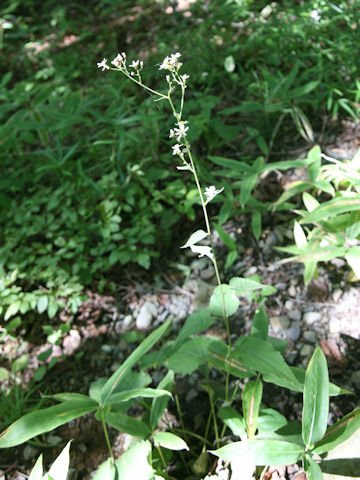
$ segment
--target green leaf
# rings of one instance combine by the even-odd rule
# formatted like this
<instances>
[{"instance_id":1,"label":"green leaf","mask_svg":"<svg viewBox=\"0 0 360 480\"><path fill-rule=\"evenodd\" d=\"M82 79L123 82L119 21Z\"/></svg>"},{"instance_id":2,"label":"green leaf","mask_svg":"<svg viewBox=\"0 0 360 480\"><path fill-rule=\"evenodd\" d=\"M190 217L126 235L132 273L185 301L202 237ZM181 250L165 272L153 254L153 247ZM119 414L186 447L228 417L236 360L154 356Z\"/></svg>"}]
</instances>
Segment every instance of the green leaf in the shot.
<instances>
[{"instance_id":1,"label":"green leaf","mask_svg":"<svg viewBox=\"0 0 360 480\"><path fill-rule=\"evenodd\" d=\"M235 241L231 238L229 234L221 228L218 224L214 223L213 225L215 229L218 233L220 238L227 247L231 249L235 250L237 249Z\"/></svg>"},{"instance_id":2,"label":"green leaf","mask_svg":"<svg viewBox=\"0 0 360 480\"><path fill-rule=\"evenodd\" d=\"M215 317L212 317L209 309L202 309L188 316L184 325L181 329L173 346L174 349L181 343L189 337L203 331L207 330L215 321Z\"/></svg>"},{"instance_id":3,"label":"green leaf","mask_svg":"<svg viewBox=\"0 0 360 480\"><path fill-rule=\"evenodd\" d=\"M97 469L93 475L92 480L114 480L118 479L116 466L113 464L111 459L109 458L101 464L100 465Z\"/></svg>"},{"instance_id":4,"label":"green leaf","mask_svg":"<svg viewBox=\"0 0 360 480\"><path fill-rule=\"evenodd\" d=\"M294 223L294 237L297 247L302 249L307 247L307 243L308 244L306 236L302 228L298 222L296 220Z\"/></svg>"},{"instance_id":5,"label":"green leaf","mask_svg":"<svg viewBox=\"0 0 360 480\"><path fill-rule=\"evenodd\" d=\"M44 395L45 398L52 398L58 401L59 402L82 401L86 401L91 402L94 406L94 408L97 408L97 403L93 400L89 398L89 396L82 394L74 393L70 392L70 393L66 392L64 393L60 393L52 395Z\"/></svg>"},{"instance_id":6,"label":"green leaf","mask_svg":"<svg viewBox=\"0 0 360 480\"><path fill-rule=\"evenodd\" d=\"M246 431L245 422L243 418L234 408L230 407L220 407L218 411L218 415L220 419L222 419L225 424L229 427L233 434L242 437L246 437Z\"/></svg>"},{"instance_id":7,"label":"green leaf","mask_svg":"<svg viewBox=\"0 0 360 480\"><path fill-rule=\"evenodd\" d=\"M41 454L38 458L34 466L29 475L28 480L42 480L43 478L43 469L42 465L43 455Z\"/></svg>"},{"instance_id":8,"label":"green leaf","mask_svg":"<svg viewBox=\"0 0 360 480\"><path fill-rule=\"evenodd\" d=\"M68 475L69 465L70 462L69 451L72 439L70 440L60 454L55 460L47 474L54 480L66 480Z\"/></svg>"},{"instance_id":9,"label":"green leaf","mask_svg":"<svg viewBox=\"0 0 360 480\"><path fill-rule=\"evenodd\" d=\"M352 246L345 255L345 258L350 266L354 272L357 278L360 279L360 248L356 246Z\"/></svg>"},{"instance_id":10,"label":"green leaf","mask_svg":"<svg viewBox=\"0 0 360 480\"><path fill-rule=\"evenodd\" d=\"M243 173L244 172L252 172L252 167L246 163L235 160L222 157L214 156L209 155L208 158L213 162L223 167L228 168L235 171Z\"/></svg>"},{"instance_id":11,"label":"green leaf","mask_svg":"<svg viewBox=\"0 0 360 480\"><path fill-rule=\"evenodd\" d=\"M171 393L165 390L154 389L150 388L135 388L137 389L132 389L116 393L112 393L104 402L103 405L109 405L128 401L129 400L140 397L147 398L155 398L160 397L165 395L171 397Z\"/></svg>"},{"instance_id":12,"label":"green leaf","mask_svg":"<svg viewBox=\"0 0 360 480\"><path fill-rule=\"evenodd\" d=\"M313 196L306 192L304 192L302 198L303 198L303 202L308 212L311 212L317 208L320 204Z\"/></svg>"},{"instance_id":13,"label":"green leaf","mask_svg":"<svg viewBox=\"0 0 360 480\"><path fill-rule=\"evenodd\" d=\"M318 80L314 81L311 81L304 85L288 92L288 98L292 98L291 99L306 95L312 91L318 86L319 82Z\"/></svg>"},{"instance_id":14,"label":"green leaf","mask_svg":"<svg viewBox=\"0 0 360 480\"><path fill-rule=\"evenodd\" d=\"M343 389L332 383L329 383L329 395L331 396L335 396L347 394L352 394L352 392L348 390L344 389ZM298 380L301 385L303 386L305 382L306 371L303 368L299 367L290 367L292 371ZM300 390L298 391L303 391L303 388Z\"/></svg>"},{"instance_id":15,"label":"green leaf","mask_svg":"<svg viewBox=\"0 0 360 480\"><path fill-rule=\"evenodd\" d=\"M117 478L120 480L152 480L154 475L153 469L149 463L148 459L151 453L151 445L149 441L141 441L134 444L115 461L115 465L117 469Z\"/></svg>"},{"instance_id":16,"label":"green leaf","mask_svg":"<svg viewBox=\"0 0 360 480\"><path fill-rule=\"evenodd\" d=\"M300 223L311 223L318 222L325 219L329 217L334 217L343 213L352 211L360 209L360 195L352 195L350 196L340 196L321 204L311 212L303 217Z\"/></svg>"},{"instance_id":17,"label":"green leaf","mask_svg":"<svg viewBox=\"0 0 360 480\"><path fill-rule=\"evenodd\" d=\"M317 347L310 361L306 371L304 387L303 402L302 425L302 437L307 449L311 447L315 442L319 442L323 437L326 431L329 407L329 382L327 365L325 357L320 347Z\"/></svg>"},{"instance_id":18,"label":"green leaf","mask_svg":"<svg viewBox=\"0 0 360 480\"><path fill-rule=\"evenodd\" d=\"M258 178L258 174L257 173L246 176L241 182L240 185L240 202L242 206L246 205L248 201L252 191L256 184Z\"/></svg>"},{"instance_id":19,"label":"green leaf","mask_svg":"<svg viewBox=\"0 0 360 480\"><path fill-rule=\"evenodd\" d=\"M306 287L309 284L311 280L314 276L316 272L317 268L317 262L308 261L305 263L304 274L304 283Z\"/></svg>"},{"instance_id":20,"label":"green leaf","mask_svg":"<svg viewBox=\"0 0 360 480\"><path fill-rule=\"evenodd\" d=\"M277 379L285 380L289 386L290 384L292 389L298 390L301 386L289 367L286 363L283 358L268 342L256 337L249 336L240 338L235 344L233 355L234 358L239 360L248 368L259 372L265 375L264 380L277 384Z\"/></svg>"},{"instance_id":21,"label":"green leaf","mask_svg":"<svg viewBox=\"0 0 360 480\"><path fill-rule=\"evenodd\" d=\"M263 306L262 306L258 309L257 309L253 319L253 322L251 331L251 335L254 337L260 338L262 340L266 341L268 337L269 322L268 319L266 312Z\"/></svg>"},{"instance_id":22,"label":"green leaf","mask_svg":"<svg viewBox=\"0 0 360 480\"><path fill-rule=\"evenodd\" d=\"M40 410L31 412L22 417L6 429L0 436L0 448L7 448L19 445L34 437L43 433L48 432L74 419L94 411L97 408L92 399L85 401L68 401L55 406Z\"/></svg>"},{"instance_id":23,"label":"green leaf","mask_svg":"<svg viewBox=\"0 0 360 480\"><path fill-rule=\"evenodd\" d=\"M114 412L110 412L106 416L106 423L112 427L120 431L139 438L144 439L149 438L151 431L147 423L141 420L129 416L122 413Z\"/></svg>"},{"instance_id":24,"label":"green leaf","mask_svg":"<svg viewBox=\"0 0 360 480\"><path fill-rule=\"evenodd\" d=\"M105 403L116 388L124 379L128 375L131 370L130 370L141 358L162 336L168 328L172 319L170 319L167 321L148 336L143 341L131 354L125 361L114 373L107 382L106 382L101 391L101 402L103 406Z\"/></svg>"},{"instance_id":25,"label":"green leaf","mask_svg":"<svg viewBox=\"0 0 360 480\"><path fill-rule=\"evenodd\" d=\"M165 396L161 398L155 398L152 403L150 414L150 425L153 431L157 427L160 420L163 414L169 400L169 398ZM158 387L159 389L166 390L170 392L174 383L174 372L171 370L169 370L163 379L159 382Z\"/></svg>"},{"instance_id":26,"label":"green leaf","mask_svg":"<svg viewBox=\"0 0 360 480\"><path fill-rule=\"evenodd\" d=\"M345 441L353 435L360 427L360 409L356 409L351 412L338 421L333 425L328 428L322 440L316 443L312 451L312 452L320 455L334 448Z\"/></svg>"},{"instance_id":27,"label":"green leaf","mask_svg":"<svg viewBox=\"0 0 360 480\"><path fill-rule=\"evenodd\" d=\"M13 316L17 314L19 310L21 305L21 301L19 300L14 301L16 302L11 303L9 307L8 307L4 317L5 322L6 321Z\"/></svg>"},{"instance_id":28,"label":"green leaf","mask_svg":"<svg viewBox=\"0 0 360 480\"><path fill-rule=\"evenodd\" d=\"M173 434L169 432L157 432L154 436L153 440L155 445L159 445L165 448L172 450L189 450L189 448L184 440L176 435Z\"/></svg>"},{"instance_id":29,"label":"green leaf","mask_svg":"<svg viewBox=\"0 0 360 480\"><path fill-rule=\"evenodd\" d=\"M21 371L25 368L27 367L29 360L29 354L24 354L12 362L11 367L12 372L15 374Z\"/></svg>"},{"instance_id":30,"label":"green leaf","mask_svg":"<svg viewBox=\"0 0 360 480\"><path fill-rule=\"evenodd\" d=\"M216 287L210 299L209 308L210 312L214 315L222 317L225 313L228 317L234 314L238 309L240 303L234 291L230 286L226 284L222 284L221 286Z\"/></svg>"},{"instance_id":31,"label":"green leaf","mask_svg":"<svg viewBox=\"0 0 360 480\"><path fill-rule=\"evenodd\" d=\"M233 358L230 359L229 347L221 340L216 340L211 343L208 347L207 356L207 360L209 364L218 369L222 371L227 372L239 378L247 378L254 375L254 371L246 368L242 363L238 361Z\"/></svg>"},{"instance_id":32,"label":"green leaf","mask_svg":"<svg viewBox=\"0 0 360 480\"><path fill-rule=\"evenodd\" d=\"M168 367L176 373L185 374L189 374L196 370L200 365L206 361L207 357L208 348L213 340L211 338L199 337L190 338L182 344L174 354L170 355L167 361Z\"/></svg>"},{"instance_id":33,"label":"green leaf","mask_svg":"<svg viewBox=\"0 0 360 480\"><path fill-rule=\"evenodd\" d=\"M234 277L229 282L231 288L235 291L236 295L240 296L247 295L252 291L263 288L263 286L261 283L254 280L248 278Z\"/></svg>"},{"instance_id":34,"label":"green leaf","mask_svg":"<svg viewBox=\"0 0 360 480\"><path fill-rule=\"evenodd\" d=\"M213 454L225 460L230 462L242 459L246 460L250 463L258 465L285 465L297 463L304 451L304 447L294 443L279 440L268 439L264 440L250 440L232 443L214 451L209 451Z\"/></svg>"},{"instance_id":35,"label":"green leaf","mask_svg":"<svg viewBox=\"0 0 360 480\"><path fill-rule=\"evenodd\" d=\"M285 417L277 411L273 409L269 408L263 408L259 411L257 423L258 425L258 429L261 434L269 432L271 434L281 428L287 425L287 421Z\"/></svg>"},{"instance_id":36,"label":"green leaf","mask_svg":"<svg viewBox=\"0 0 360 480\"><path fill-rule=\"evenodd\" d=\"M226 271L231 267L238 257L238 253L236 250L231 250L227 256L225 266L225 271Z\"/></svg>"},{"instance_id":37,"label":"green leaf","mask_svg":"<svg viewBox=\"0 0 360 480\"><path fill-rule=\"evenodd\" d=\"M262 231L262 219L261 212L257 210L258 211L253 212L251 219L251 223L252 229L253 234L257 241L258 239L259 241Z\"/></svg>"},{"instance_id":38,"label":"green leaf","mask_svg":"<svg viewBox=\"0 0 360 480\"><path fill-rule=\"evenodd\" d=\"M256 381L250 380L245 385L242 395L242 401L243 413L247 431L248 437L251 441L254 437L257 429L257 424L258 414L262 397L262 383L259 377Z\"/></svg>"},{"instance_id":39,"label":"green leaf","mask_svg":"<svg viewBox=\"0 0 360 480\"><path fill-rule=\"evenodd\" d=\"M323 478L322 471L320 465L313 460L310 456L310 455L306 454L304 457L304 468L305 472L307 475L308 480L322 480Z\"/></svg>"},{"instance_id":40,"label":"green leaf","mask_svg":"<svg viewBox=\"0 0 360 480\"><path fill-rule=\"evenodd\" d=\"M39 298L37 302L37 309L39 314L41 314L45 312L47 310L48 306L48 296L44 295L40 297Z\"/></svg>"}]
</instances>

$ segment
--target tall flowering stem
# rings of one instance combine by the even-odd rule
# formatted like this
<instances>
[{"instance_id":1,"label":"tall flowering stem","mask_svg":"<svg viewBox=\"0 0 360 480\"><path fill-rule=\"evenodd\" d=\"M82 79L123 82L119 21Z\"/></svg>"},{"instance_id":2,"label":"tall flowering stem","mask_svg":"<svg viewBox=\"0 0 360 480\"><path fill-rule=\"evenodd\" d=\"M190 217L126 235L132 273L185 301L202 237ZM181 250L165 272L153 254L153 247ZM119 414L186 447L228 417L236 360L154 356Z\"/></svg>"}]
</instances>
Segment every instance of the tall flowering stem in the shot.
<instances>
[{"instance_id":1,"label":"tall flowering stem","mask_svg":"<svg viewBox=\"0 0 360 480\"><path fill-rule=\"evenodd\" d=\"M169 102L171 109L176 121L174 126L170 131L169 138L175 138L177 142L172 148L174 157L175 155L181 160L181 164L177 168L180 170L188 170L193 174L199 195L203 211L206 228L206 232L210 242L210 247L200 246L192 246L192 250L200 254L199 256L208 256L211 260L214 266L217 282L222 293L223 302L223 316L227 332L228 343L231 353L231 342L229 322L226 311L224 294L216 258L214 254L214 247L207 208L207 204L224 189L217 190L215 186L207 187L203 193L196 169L194 160L191 151L191 146L187 138L187 133L189 129L188 122L182 119L183 111L188 75L179 73L182 64L180 61L181 54L178 52L166 57L160 65L158 69L167 71L166 78L168 89L167 95L152 89L142 82L141 71L143 68L143 61L138 60L134 61L128 66L125 52L118 54L111 62L112 67L108 65L105 58L96 65L103 70L113 70L120 71L129 79L154 95L158 97L158 100L166 100ZM176 87L180 87L181 93L179 112L175 107L171 94L175 91ZM226 389L228 393L229 374L227 374Z\"/></svg>"}]
</instances>

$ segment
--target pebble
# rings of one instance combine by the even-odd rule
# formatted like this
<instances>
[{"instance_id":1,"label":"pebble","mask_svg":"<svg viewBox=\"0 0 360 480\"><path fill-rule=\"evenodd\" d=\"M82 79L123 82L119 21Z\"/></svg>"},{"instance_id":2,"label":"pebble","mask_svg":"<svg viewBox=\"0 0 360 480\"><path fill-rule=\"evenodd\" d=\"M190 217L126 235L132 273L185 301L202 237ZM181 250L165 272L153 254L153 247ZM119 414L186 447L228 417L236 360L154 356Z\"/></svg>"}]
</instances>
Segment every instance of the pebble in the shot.
<instances>
[{"instance_id":1,"label":"pebble","mask_svg":"<svg viewBox=\"0 0 360 480\"><path fill-rule=\"evenodd\" d=\"M342 324L341 319L334 316L335 317L331 317L329 321L329 329L330 333L337 333L341 331L342 329Z\"/></svg>"},{"instance_id":2,"label":"pebble","mask_svg":"<svg viewBox=\"0 0 360 480\"><path fill-rule=\"evenodd\" d=\"M124 328L128 328L131 324L133 320L133 319L132 315L129 314L127 315L123 318L122 324Z\"/></svg>"},{"instance_id":3,"label":"pebble","mask_svg":"<svg viewBox=\"0 0 360 480\"><path fill-rule=\"evenodd\" d=\"M284 330L288 328L290 324L290 322L288 318L284 316L276 316L274 317L270 317L270 322L271 326L275 333L280 332L278 331Z\"/></svg>"},{"instance_id":4,"label":"pebble","mask_svg":"<svg viewBox=\"0 0 360 480\"><path fill-rule=\"evenodd\" d=\"M298 309L294 309L289 311L288 315L290 319L296 321L300 321L301 319L301 313Z\"/></svg>"},{"instance_id":5,"label":"pebble","mask_svg":"<svg viewBox=\"0 0 360 480\"><path fill-rule=\"evenodd\" d=\"M215 273L213 266L212 266L205 269L201 270L200 275L203 280L209 280L214 277Z\"/></svg>"},{"instance_id":6,"label":"pebble","mask_svg":"<svg viewBox=\"0 0 360 480\"><path fill-rule=\"evenodd\" d=\"M71 329L68 335L64 338L63 343L64 353L68 355L71 355L77 350L81 343L81 337L78 331L73 329Z\"/></svg>"},{"instance_id":7,"label":"pebble","mask_svg":"<svg viewBox=\"0 0 360 480\"><path fill-rule=\"evenodd\" d=\"M286 310L291 311L293 308L293 301L289 300L288 299L285 303L285 306Z\"/></svg>"},{"instance_id":8,"label":"pebble","mask_svg":"<svg viewBox=\"0 0 360 480\"><path fill-rule=\"evenodd\" d=\"M250 267L246 272L245 271L244 277L252 276L252 275L256 274L257 270L257 267L255 266Z\"/></svg>"},{"instance_id":9,"label":"pebble","mask_svg":"<svg viewBox=\"0 0 360 480\"><path fill-rule=\"evenodd\" d=\"M303 346L300 351L300 355L304 357L309 357L312 351L313 347L309 345L303 345Z\"/></svg>"},{"instance_id":10,"label":"pebble","mask_svg":"<svg viewBox=\"0 0 360 480\"><path fill-rule=\"evenodd\" d=\"M304 313L303 318L303 322L308 325L310 325L320 320L322 316L320 312L311 311L311 312Z\"/></svg>"},{"instance_id":11,"label":"pebble","mask_svg":"<svg viewBox=\"0 0 360 480\"><path fill-rule=\"evenodd\" d=\"M332 298L334 302L338 302L340 298L342 295L342 290L338 289L336 290L335 290L332 296Z\"/></svg>"},{"instance_id":12,"label":"pebble","mask_svg":"<svg viewBox=\"0 0 360 480\"><path fill-rule=\"evenodd\" d=\"M38 454L38 450L29 445L26 445L23 451L23 455L25 460L29 460L33 458Z\"/></svg>"},{"instance_id":13,"label":"pebble","mask_svg":"<svg viewBox=\"0 0 360 480\"><path fill-rule=\"evenodd\" d=\"M296 289L294 285L291 285L288 290L289 296L294 297L296 297Z\"/></svg>"},{"instance_id":14,"label":"pebble","mask_svg":"<svg viewBox=\"0 0 360 480\"><path fill-rule=\"evenodd\" d=\"M286 289L286 283L282 282L279 282L275 284L275 288L280 291L282 291Z\"/></svg>"},{"instance_id":15,"label":"pebble","mask_svg":"<svg viewBox=\"0 0 360 480\"><path fill-rule=\"evenodd\" d=\"M303 336L305 340L313 344L316 343L317 335L315 331L309 330L304 332Z\"/></svg>"},{"instance_id":16,"label":"pebble","mask_svg":"<svg viewBox=\"0 0 360 480\"><path fill-rule=\"evenodd\" d=\"M287 329L283 332L287 338L295 342L299 339L300 335L300 327L297 325L292 325L291 327Z\"/></svg>"},{"instance_id":17,"label":"pebble","mask_svg":"<svg viewBox=\"0 0 360 480\"><path fill-rule=\"evenodd\" d=\"M141 308L136 320L136 328L141 329L139 330L145 329L143 330L148 329L151 325L153 317L157 316L157 308L155 304L149 301L145 302Z\"/></svg>"}]
</instances>

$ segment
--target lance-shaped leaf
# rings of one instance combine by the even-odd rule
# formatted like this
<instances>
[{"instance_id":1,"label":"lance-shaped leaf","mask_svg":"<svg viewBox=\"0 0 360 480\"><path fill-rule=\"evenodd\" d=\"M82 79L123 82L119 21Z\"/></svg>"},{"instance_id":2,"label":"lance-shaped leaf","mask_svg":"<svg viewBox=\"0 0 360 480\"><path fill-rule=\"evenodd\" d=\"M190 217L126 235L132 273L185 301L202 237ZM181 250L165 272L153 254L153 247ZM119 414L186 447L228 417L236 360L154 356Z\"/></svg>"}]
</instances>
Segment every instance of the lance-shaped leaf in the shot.
<instances>
[{"instance_id":1,"label":"lance-shaped leaf","mask_svg":"<svg viewBox=\"0 0 360 480\"><path fill-rule=\"evenodd\" d=\"M265 310L262 306L258 309L257 309L254 317L251 332L251 336L259 338L265 341L267 340L268 336L269 323L267 315Z\"/></svg>"},{"instance_id":2,"label":"lance-shaped leaf","mask_svg":"<svg viewBox=\"0 0 360 480\"><path fill-rule=\"evenodd\" d=\"M184 440L176 435L169 432L157 432L154 436L154 443L155 445L159 445L165 448L172 450L189 450L189 448Z\"/></svg>"},{"instance_id":3,"label":"lance-shaped leaf","mask_svg":"<svg viewBox=\"0 0 360 480\"><path fill-rule=\"evenodd\" d=\"M103 404L104 406L128 401L128 400L133 399L138 397L149 398L155 398L163 396L170 396L171 398L171 393L165 390L156 389L148 388L137 388L111 394Z\"/></svg>"},{"instance_id":4,"label":"lance-shaped leaf","mask_svg":"<svg viewBox=\"0 0 360 480\"><path fill-rule=\"evenodd\" d=\"M169 398L164 396L160 398L155 398L152 403L150 414L150 425L152 429L156 428L163 414L169 400ZM170 392L174 382L174 373L171 369L159 383L157 388L161 389L166 390Z\"/></svg>"},{"instance_id":5,"label":"lance-shaped leaf","mask_svg":"<svg viewBox=\"0 0 360 480\"><path fill-rule=\"evenodd\" d=\"M306 371L304 387L304 394L302 420L302 435L304 443L308 450L315 442L319 442L323 437L326 431L329 407L329 382L327 365L325 356L320 347L317 347L310 361Z\"/></svg>"},{"instance_id":6,"label":"lance-shaped leaf","mask_svg":"<svg viewBox=\"0 0 360 480\"><path fill-rule=\"evenodd\" d=\"M212 317L209 309L202 309L188 316L186 321L184 325L181 329L173 346L174 349L185 340L192 335L208 329L215 321L215 317Z\"/></svg>"},{"instance_id":7,"label":"lance-shaped leaf","mask_svg":"<svg viewBox=\"0 0 360 480\"><path fill-rule=\"evenodd\" d=\"M334 217L343 213L360 209L360 195L352 195L347 197L343 196L340 196L321 204L311 212L305 216L299 223L311 223L318 222L325 219L329 217Z\"/></svg>"},{"instance_id":8,"label":"lance-shaped leaf","mask_svg":"<svg viewBox=\"0 0 360 480\"><path fill-rule=\"evenodd\" d=\"M130 370L142 357L162 336L170 325L171 319L168 320L148 336L141 343L115 372L105 384L101 391L101 402L103 406L108 398L113 392L122 380L129 374Z\"/></svg>"},{"instance_id":9,"label":"lance-shaped leaf","mask_svg":"<svg viewBox=\"0 0 360 480\"><path fill-rule=\"evenodd\" d=\"M218 411L218 415L230 429L234 435L240 436L241 438L246 436L246 431L245 422L243 418L234 408L230 407L220 407Z\"/></svg>"},{"instance_id":10,"label":"lance-shaped leaf","mask_svg":"<svg viewBox=\"0 0 360 480\"><path fill-rule=\"evenodd\" d=\"M134 479L139 480L150 480L154 478L154 473L153 469L149 463L149 456L151 452L151 445L149 441L142 441L134 444L115 461L115 466L117 469L117 474L116 478L119 480L130 480Z\"/></svg>"},{"instance_id":11,"label":"lance-shaped leaf","mask_svg":"<svg viewBox=\"0 0 360 480\"><path fill-rule=\"evenodd\" d=\"M260 409L257 422L258 426L259 433L263 434L269 432L270 436L279 429L287 425L287 421L285 417L277 411L273 409L269 408Z\"/></svg>"},{"instance_id":12,"label":"lance-shaped leaf","mask_svg":"<svg viewBox=\"0 0 360 480\"><path fill-rule=\"evenodd\" d=\"M43 478L43 471L42 460L43 458L42 453L38 458L28 478L28 480L42 480Z\"/></svg>"},{"instance_id":13,"label":"lance-shaped leaf","mask_svg":"<svg viewBox=\"0 0 360 480\"><path fill-rule=\"evenodd\" d=\"M232 462L243 458L249 462L258 465L286 465L296 463L300 458L304 451L304 447L300 445L293 443L280 440L267 439L265 440L248 440L229 444L214 451L209 451L213 454L227 461Z\"/></svg>"},{"instance_id":14,"label":"lance-shaped leaf","mask_svg":"<svg viewBox=\"0 0 360 480\"><path fill-rule=\"evenodd\" d=\"M68 476L69 465L70 461L69 451L71 443L71 440L70 440L57 458L56 458L47 474L46 478L50 477L51 479L56 480L66 480Z\"/></svg>"},{"instance_id":15,"label":"lance-shaped leaf","mask_svg":"<svg viewBox=\"0 0 360 480\"><path fill-rule=\"evenodd\" d=\"M235 359L230 357L229 347L221 340L216 340L211 343L208 348L207 355L207 360L209 364L216 368L220 370L231 374L239 378L246 378L254 376L255 372L247 368L239 361Z\"/></svg>"},{"instance_id":16,"label":"lance-shaped leaf","mask_svg":"<svg viewBox=\"0 0 360 480\"><path fill-rule=\"evenodd\" d=\"M318 463L317 464L313 458L311 458L307 453L304 457L304 468L305 472L307 475L308 480L323 480L322 470L321 469Z\"/></svg>"},{"instance_id":17,"label":"lance-shaped leaf","mask_svg":"<svg viewBox=\"0 0 360 480\"><path fill-rule=\"evenodd\" d=\"M352 436L360 427L360 409L356 409L348 414L338 421L335 424L328 428L322 440L315 444L315 446L312 451L317 454L322 454L334 448L338 445L342 443Z\"/></svg>"},{"instance_id":18,"label":"lance-shaped leaf","mask_svg":"<svg viewBox=\"0 0 360 480\"><path fill-rule=\"evenodd\" d=\"M243 413L247 431L248 437L251 441L254 437L257 429L257 424L258 416L262 395L262 383L259 377L256 381L249 380L245 386L242 395L242 399Z\"/></svg>"},{"instance_id":19,"label":"lance-shaped leaf","mask_svg":"<svg viewBox=\"0 0 360 480\"><path fill-rule=\"evenodd\" d=\"M114 412L109 412L106 416L106 423L112 427L120 431L136 437L143 439L149 438L151 434L151 431L147 423L143 421L129 416L122 413Z\"/></svg>"},{"instance_id":20,"label":"lance-shaped leaf","mask_svg":"<svg viewBox=\"0 0 360 480\"><path fill-rule=\"evenodd\" d=\"M88 400L71 401L67 401L55 406L36 411L31 412L22 417L6 429L0 436L0 448L7 448L19 445L34 437L43 433L48 432L74 419L94 411L97 407L97 403L93 400L89 398Z\"/></svg>"}]
</instances>

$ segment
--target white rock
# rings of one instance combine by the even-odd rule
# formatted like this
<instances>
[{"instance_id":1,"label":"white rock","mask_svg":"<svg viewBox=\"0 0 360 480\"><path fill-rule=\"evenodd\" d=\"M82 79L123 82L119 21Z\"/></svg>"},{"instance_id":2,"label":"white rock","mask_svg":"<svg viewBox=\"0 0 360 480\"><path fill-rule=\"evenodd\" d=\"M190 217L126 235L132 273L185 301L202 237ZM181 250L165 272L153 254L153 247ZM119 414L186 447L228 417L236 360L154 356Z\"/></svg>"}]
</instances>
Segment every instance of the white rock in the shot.
<instances>
[{"instance_id":1,"label":"white rock","mask_svg":"<svg viewBox=\"0 0 360 480\"><path fill-rule=\"evenodd\" d=\"M314 311L310 312L304 313L303 318L303 322L308 325L310 325L320 320L322 316L320 312L315 312Z\"/></svg>"},{"instance_id":2,"label":"white rock","mask_svg":"<svg viewBox=\"0 0 360 480\"><path fill-rule=\"evenodd\" d=\"M157 307L151 302L145 302L143 306L141 308L138 316L136 320L136 327L139 329L145 329L149 328L152 322L152 320L157 314Z\"/></svg>"},{"instance_id":3,"label":"white rock","mask_svg":"<svg viewBox=\"0 0 360 480\"><path fill-rule=\"evenodd\" d=\"M288 292L291 297L295 297L296 295L296 289L294 285L291 285L288 290Z\"/></svg>"},{"instance_id":4,"label":"white rock","mask_svg":"<svg viewBox=\"0 0 360 480\"><path fill-rule=\"evenodd\" d=\"M340 298L342 295L342 290L338 289L336 290L335 290L332 296L332 298L334 302L338 302Z\"/></svg>"},{"instance_id":5,"label":"white rock","mask_svg":"<svg viewBox=\"0 0 360 480\"><path fill-rule=\"evenodd\" d=\"M124 328L128 328L132 322L133 318L132 315L126 315L123 319L122 323Z\"/></svg>"}]
</instances>

